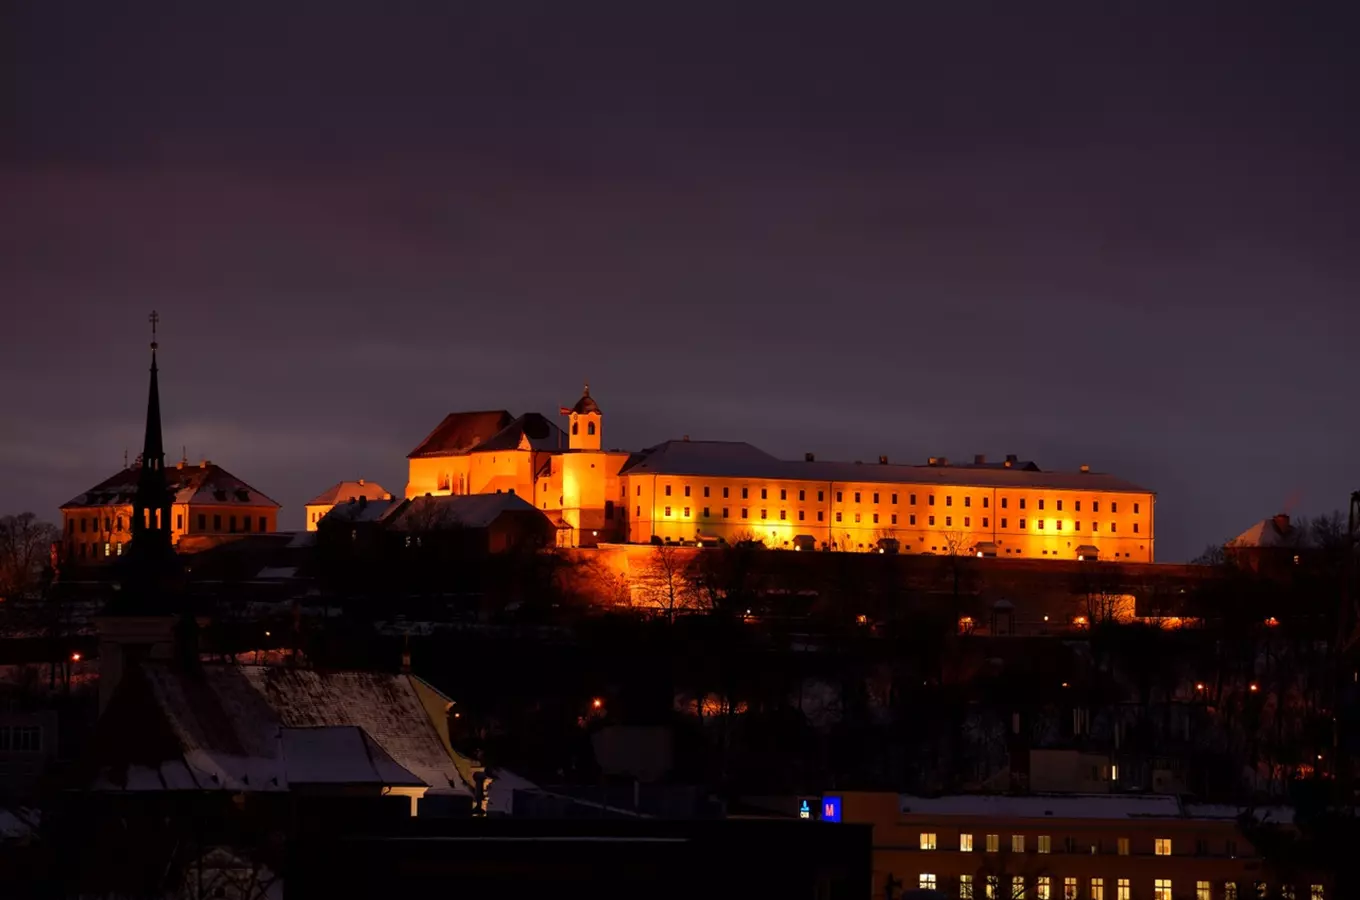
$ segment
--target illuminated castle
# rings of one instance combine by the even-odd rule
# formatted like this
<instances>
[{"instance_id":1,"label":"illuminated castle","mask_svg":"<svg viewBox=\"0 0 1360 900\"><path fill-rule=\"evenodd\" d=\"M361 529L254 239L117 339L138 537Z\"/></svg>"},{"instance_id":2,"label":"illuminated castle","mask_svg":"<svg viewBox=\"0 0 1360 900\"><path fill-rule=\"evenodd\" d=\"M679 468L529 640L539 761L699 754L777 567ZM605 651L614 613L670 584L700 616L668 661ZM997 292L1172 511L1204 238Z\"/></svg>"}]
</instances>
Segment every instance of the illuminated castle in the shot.
<instances>
[{"instance_id":1,"label":"illuminated castle","mask_svg":"<svg viewBox=\"0 0 1360 900\"><path fill-rule=\"evenodd\" d=\"M1150 562L1154 560L1154 493L1144 488L1084 466L1077 472L1049 472L1013 456L996 463L979 456L966 465L932 457L926 465L890 464L885 456L874 464L816 461L810 453L803 461L780 460L745 442L672 440L635 453L602 450L603 414L587 388L576 405L559 411L569 420L566 432L543 415L490 411L449 414L409 456L407 495L514 492L557 521L560 545L591 546L604 542L700 542L757 540L772 548L876 551L1032 559L1115 559Z\"/></svg>"}]
</instances>

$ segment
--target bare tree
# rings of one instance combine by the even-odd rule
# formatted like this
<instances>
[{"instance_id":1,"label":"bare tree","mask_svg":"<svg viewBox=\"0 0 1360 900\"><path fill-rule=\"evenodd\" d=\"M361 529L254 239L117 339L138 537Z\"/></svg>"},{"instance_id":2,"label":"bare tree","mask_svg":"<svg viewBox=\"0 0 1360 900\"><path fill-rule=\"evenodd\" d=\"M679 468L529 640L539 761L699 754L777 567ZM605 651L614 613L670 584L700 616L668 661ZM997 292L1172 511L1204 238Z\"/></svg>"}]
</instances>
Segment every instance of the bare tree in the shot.
<instances>
[{"instance_id":1,"label":"bare tree","mask_svg":"<svg viewBox=\"0 0 1360 900\"><path fill-rule=\"evenodd\" d=\"M0 517L0 600L21 597L35 592L41 585L42 573L49 560L52 544L60 540L61 532L57 526L41 521L30 511L21 514Z\"/></svg>"},{"instance_id":2,"label":"bare tree","mask_svg":"<svg viewBox=\"0 0 1360 900\"><path fill-rule=\"evenodd\" d=\"M672 624L677 614L702 607L703 598L691 575L689 551L675 544L656 544L639 580L638 595L645 605L661 610Z\"/></svg>"}]
</instances>

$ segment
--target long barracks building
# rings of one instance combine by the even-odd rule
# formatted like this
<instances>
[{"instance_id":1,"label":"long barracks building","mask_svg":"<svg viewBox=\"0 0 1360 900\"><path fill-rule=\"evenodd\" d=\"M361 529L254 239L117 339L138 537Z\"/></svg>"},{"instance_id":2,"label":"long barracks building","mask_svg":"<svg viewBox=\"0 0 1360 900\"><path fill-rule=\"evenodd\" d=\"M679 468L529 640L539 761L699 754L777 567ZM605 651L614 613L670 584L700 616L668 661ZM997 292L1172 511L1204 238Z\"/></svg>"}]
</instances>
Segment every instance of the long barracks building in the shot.
<instances>
[{"instance_id":1,"label":"long barracks building","mask_svg":"<svg viewBox=\"0 0 1360 900\"><path fill-rule=\"evenodd\" d=\"M410 455L406 495L510 492L520 495L558 522L559 543L575 547L622 541L633 543L755 539L772 548L868 551L888 548L905 553L962 554L1031 559L1116 559L1141 562L1154 561L1154 493L1122 479L1092 471L1050 472L1015 457L992 463L979 456L965 465L934 457L925 465L894 464L882 457L875 463L781 460L745 442L671 440L635 453L602 449L604 415L587 389L574 407L561 409L569 424L565 432L543 415L531 413L515 418L505 411L451 413Z\"/></svg>"}]
</instances>

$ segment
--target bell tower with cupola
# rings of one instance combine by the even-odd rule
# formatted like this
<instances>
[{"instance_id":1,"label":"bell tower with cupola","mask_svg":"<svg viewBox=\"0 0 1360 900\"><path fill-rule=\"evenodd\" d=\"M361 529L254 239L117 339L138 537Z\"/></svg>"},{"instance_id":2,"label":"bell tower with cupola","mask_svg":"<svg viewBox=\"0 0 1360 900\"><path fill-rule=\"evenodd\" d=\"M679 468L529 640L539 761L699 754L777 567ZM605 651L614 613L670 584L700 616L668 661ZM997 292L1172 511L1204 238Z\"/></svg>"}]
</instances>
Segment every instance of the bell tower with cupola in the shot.
<instances>
[{"instance_id":1,"label":"bell tower with cupola","mask_svg":"<svg viewBox=\"0 0 1360 900\"><path fill-rule=\"evenodd\" d=\"M598 404L591 397L588 382L584 387L583 394L569 413L569 450L600 450L602 446L602 414Z\"/></svg>"}]
</instances>

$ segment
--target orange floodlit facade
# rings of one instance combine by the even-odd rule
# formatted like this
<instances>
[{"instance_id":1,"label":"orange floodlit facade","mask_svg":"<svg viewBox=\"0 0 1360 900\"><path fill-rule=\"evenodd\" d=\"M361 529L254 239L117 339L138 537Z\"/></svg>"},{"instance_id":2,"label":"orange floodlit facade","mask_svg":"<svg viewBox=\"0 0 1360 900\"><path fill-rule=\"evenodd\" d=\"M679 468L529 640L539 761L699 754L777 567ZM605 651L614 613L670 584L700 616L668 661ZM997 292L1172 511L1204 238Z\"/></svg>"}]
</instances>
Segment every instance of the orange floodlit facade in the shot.
<instances>
[{"instance_id":1,"label":"orange floodlit facade","mask_svg":"<svg viewBox=\"0 0 1360 900\"><path fill-rule=\"evenodd\" d=\"M206 460L196 465L183 461L165 470L167 483L175 499L171 507L171 540L177 544L185 535L216 535L276 532L279 504L225 470ZM140 465L138 461L61 506L64 547L69 559L77 563L92 564L109 562L121 556L131 541L133 502Z\"/></svg>"},{"instance_id":2,"label":"orange floodlit facade","mask_svg":"<svg viewBox=\"0 0 1360 900\"><path fill-rule=\"evenodd\" d=\"M558 520L563 544L589 546L607 541L701 544L751 539L776 549L857 551L1036 559L1154 561L1154 493L1113 476L1089 471L1047 472L1014 457L990 464L981 456L964 465L933 457L926 465L875 464L780 460L744 442L668 441L636 453L602 450L603 416L588 390L574 408L561 410L569 418L566 432L534 413L513 420L507 412L452 414L411 455L407 494L515 492Z\"/></svg>"}]
</instances>

